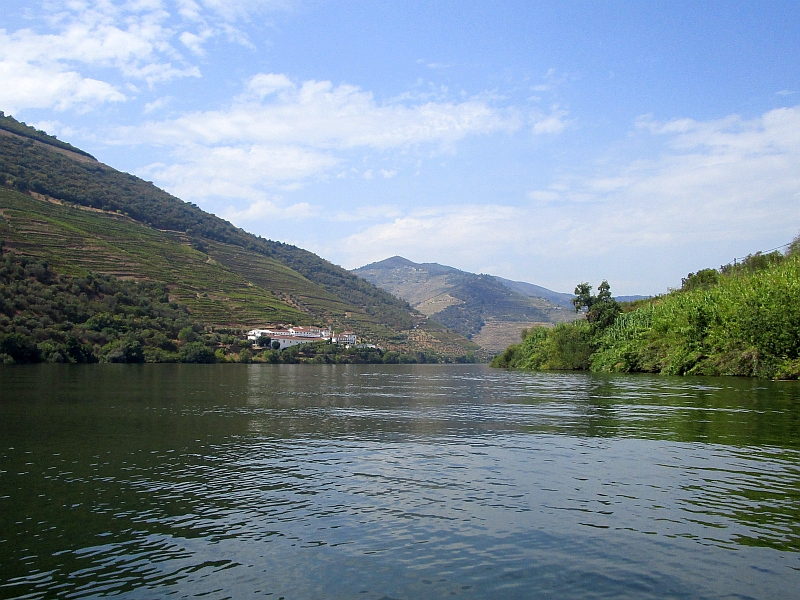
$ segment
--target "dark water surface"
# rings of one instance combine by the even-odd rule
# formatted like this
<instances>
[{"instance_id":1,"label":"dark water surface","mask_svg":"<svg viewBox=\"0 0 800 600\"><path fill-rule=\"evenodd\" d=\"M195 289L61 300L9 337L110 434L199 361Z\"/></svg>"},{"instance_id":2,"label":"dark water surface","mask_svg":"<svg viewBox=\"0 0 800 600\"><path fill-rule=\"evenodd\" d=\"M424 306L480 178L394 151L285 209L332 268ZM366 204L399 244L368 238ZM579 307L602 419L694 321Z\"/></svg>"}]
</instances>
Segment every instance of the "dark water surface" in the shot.
<instances>
[{"instance_id":1,"label":"dark water surface","mask_svg":"<svg viewBox=\"0 0 800 600\"><path fill-rule=\"evenodd\" d=\"M508 373L477 366L144 365L0 367L0 598L71 598L116 595L132 598L447 598L800 598L800 388L799 384L730 379Z\"/></svg>"}]
</instances>

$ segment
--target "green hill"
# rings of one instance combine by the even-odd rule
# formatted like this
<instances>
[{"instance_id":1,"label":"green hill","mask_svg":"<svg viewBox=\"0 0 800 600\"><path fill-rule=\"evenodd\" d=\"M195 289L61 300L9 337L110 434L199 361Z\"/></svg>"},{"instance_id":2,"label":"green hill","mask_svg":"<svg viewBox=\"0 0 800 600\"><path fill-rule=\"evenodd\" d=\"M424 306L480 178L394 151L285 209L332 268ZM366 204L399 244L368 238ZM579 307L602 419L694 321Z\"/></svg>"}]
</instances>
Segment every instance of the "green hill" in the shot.
<instances>
[{"instance_id":1,"label":"green hill","mask_svg":"<svg viewBox=\"0 0 800 600\"><path fill-rule=\"evenodd\" d=\"M443 354L459 355L476 346L431 321L401 300L320 257L297 247L256 237L136 177L99 163L92 156L3 115L0 122L0 238L17 254L44 259L57 273L79 276L92 272L165 283L173 300L187 307L193 316L211 326L248 327L277 322L332 325L338 329L352 329L365 338L401 349L432 349Z\"/></svg>"},{"instance_id":2,"label":"green hill","mask_svg":"<svg viewBox=\"0 0 800 600\"><path fill-rule=\"evenodd\" d=\"M545 298L519 293L494 276L467 272L435 263L416 263L397 256L356 269L353 272L393 294L408 301L414 308L475 341L490 352L499 350L518 338L520 330L539 324L550 324L574 319L574 312Z\"/></svg>"},{"instance_id":3,"label":"green hill","mask_svg":"<svg viewBox=\"0 0 800 600\"><path fill-rule=\"evenodd\" d=\"M585 369L608 372L645 372L679 375L726 375L792 379L800 378L800 237L784 253L752 254L743 263L725 266L720 269L704 269L685 278L680 289L653 299L637 301L624 309L612 301L596 304L589 311L589 319L547 330L540 328L529 331L522 343L511 346L493 361L493 366L529 369ZM598 318L604 313L611 319ZM598 311L603 305L610 310Z\"/></svg>"}]
</instances>

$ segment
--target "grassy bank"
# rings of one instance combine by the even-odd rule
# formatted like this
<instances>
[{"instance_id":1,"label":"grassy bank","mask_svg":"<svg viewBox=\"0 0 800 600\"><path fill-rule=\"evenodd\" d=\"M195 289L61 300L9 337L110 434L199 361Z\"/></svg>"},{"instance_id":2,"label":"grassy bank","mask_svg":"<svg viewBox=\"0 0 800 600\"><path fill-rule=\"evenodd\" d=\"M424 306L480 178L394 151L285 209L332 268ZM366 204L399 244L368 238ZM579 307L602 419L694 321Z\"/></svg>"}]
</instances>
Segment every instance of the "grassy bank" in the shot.
<instances>
[{"instance_id":1,"label":"grassy bank","mask_svg":"<svg viewBox=\"0 0 800 600\"><path fill-rule=\"evenodd\" d=\"M719 270L707 269L685 278L681 289L622 310L607 324L583 320L549 329L537 328L526 332L522 342L509 348L491 363L496 367L531 369L577 369L601 372L641 372L684 375L725 375L788 379L800 378L800 254L796 240L786 255L778 253L752 255L740 264L725 266Z\"/></svg>"}]
</instances>

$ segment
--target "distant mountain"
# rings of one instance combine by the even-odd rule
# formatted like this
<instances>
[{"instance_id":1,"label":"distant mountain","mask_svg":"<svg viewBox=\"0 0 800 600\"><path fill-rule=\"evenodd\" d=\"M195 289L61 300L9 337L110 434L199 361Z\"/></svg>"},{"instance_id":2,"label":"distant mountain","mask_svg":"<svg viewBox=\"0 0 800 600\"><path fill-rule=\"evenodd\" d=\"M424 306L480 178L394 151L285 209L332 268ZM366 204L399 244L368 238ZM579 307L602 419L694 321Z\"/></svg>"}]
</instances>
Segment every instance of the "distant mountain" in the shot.
<instances>
[{"instance_id":1,"label":"distant mountain","mask_svg":"<svg viewBox=\"0 0 800 600\"><path fill-rule=\"evenodd\" d=\"M521 329L538 324L551 324L576 318L570 302L572 296L555 292L530 284L510 281L528 293L518 291L499 278L489 275L471 273L436 263L415 263L402 257L396 256L353 270L357 275L400 298L409 302L415 309L436 321L466 336L490 351L499 350L518 340ZM541 290L540 294L533 294L534 290Z\"/></svg>"},{"instance_id":2,"label":"distant mountain","mask_svg":"<svg viewBox=\"0 0 800 600\"><path fill-rule=\"evenodd\" d=\"M407 350L432 350L457 357L478 346L424 316L406 302L318 256L301 248L257 237L130 174L119 172L79 149L0 113L0 240L17 254L45 260L56 273L82 276L92 272L167 284L172 299L187 307L193 317L215 327L242 328L273 322L330 325L337 329L349 329L386 347Z\"/></svg>"},{"instance_id":3,"label":"distant mountain","mask_svg":"<svg viewBox=\"0 0 800 600\"><path fill-rule=\"evenodd\" d=\"M499 281L506 286L515 291L524 295L537 298L542 298L552 303L569 309L573 309L572 299L576 296L571 294L556 292L543 287L525 282L515 281L510 280L500 277L494 277Z\"/></svg>"}]
</instances>

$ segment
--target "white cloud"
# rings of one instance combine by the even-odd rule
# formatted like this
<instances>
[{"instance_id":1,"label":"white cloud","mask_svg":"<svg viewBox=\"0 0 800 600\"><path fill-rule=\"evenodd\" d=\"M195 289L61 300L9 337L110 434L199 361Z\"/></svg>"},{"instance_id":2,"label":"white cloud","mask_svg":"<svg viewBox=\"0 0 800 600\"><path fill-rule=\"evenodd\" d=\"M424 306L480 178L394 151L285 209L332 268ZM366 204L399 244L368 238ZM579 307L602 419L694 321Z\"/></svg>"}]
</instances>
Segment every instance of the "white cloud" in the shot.
<instances>
[{"instance_id":1,"label":"white cloud","mask_svg":"<svg viewBox=\"0 0 800 600\"><path fill-rule=\"evenodd\" d=\"M338 167L337 177L347 177L346 163L352 150L405 152L422 145L435 152L451 148L458 141L468 136L512 133L523 126L524 121L519 111L512 109L497 109L483 99L468 98L460 102L423 100L393 99L379 104L370 93L346 84L335 86L329 81L308 81L298 84L283 74L261 73L250 78L227 109L187 114L177 118L150 122L142 127L120 129L120 143L151 143L171 148L171 164L151 165L146 172L177 195L188 198L211 196L255 198L267 187L299 185L309 178L332 175L331 170ZM366 180L378 175L386 179L396 177L397 169L366 169L359 174Z\"/></svg>"},{"instance_id":2,"label":"white cloud","mask_svg":"<svg viewBox=\"0 0 800 600\"><path fill-rule=\"evenodd\" d=\"M228 109L193 113L173 120L151 123L142 130L127 133L144 141L179 145L189 142L207 145L230 143L256 143L299 144L328 149L343 149L366 147L384 150L430 143L448 145L469 135L516 131L522 126L522 120L517 111L511 109L499 110L479 99L468 99L462 102L432 101L417 103L389 102L381 104L375 101L372 94L352 85L342 84L336 87L329 81L307 81L297 85L281 74L258 74L250 79L243 94Z\"/></svg>"},{"instance_id":3,"label":"white cloud","mask_svg":"<svg viewBox=\"0 0 800 600\"><path fill-rule=\"evenodd\" d=\"M318 216L319 210L305 202L298 203L287 206L283 206L271 200L262 199L252 203L243 211L231 206L223 213L223 217L238 226L254 221L267 222L274 220L302 220Z\"/></svg>"},{"instance_id":4,"label":"white cloud","mask_svg":"<svg viewBox=\"0 0 800 600\"><path fill-rule=\"evenodd\" d=\"M116 5L104 2L67 4L48 18L50 33L38 33L28 28L11 33L0 29L0 76L3 82L0 92L0 102L8 110L51 107L61 110L76 106L85 107L100 103L122 101L128 98L117 84L85 74L85 70L113 69L124 78L143 80L149 85L176 77L199 76L199 69L185 63L169 43L174 32L163 24L169 15L157 4Z\"/></svg>"},{"instance_id":5,"label":"white cloud","mask_svg":"<svg viewBox=\"0 0 800 600\"><path fill-rule=\"evenodd\" d=\"M571 278L598 280L608 278L631 283L631 270L649 264L671 269L649 274L651 289L627 288L632 292L661 292L689 270L709 266L696 256L701 248L739 242L746 252L765 249L791 240L800 229L800 107L777 109L749 121L736 116L708 122L685 120L662 122L639 120L638 130L666 146L660 158L604 167L593 175L570 174L541 189L528 192L528 204L451 206L423 211L408 211L373 224L345 239L350 265L355 266L397 254L420 260L432 260L474 269L486 264L507 265L504 275L531 280L544 275L552 284L568 290ZM559 282L566 269L578 274Z\"/></svg>"},{"instance_id":6,"label":"white cloud","mask_svg":"<svg viewBox=\"0 0 800 600\"><path fill-rule=\"evenodd\" d=\"M273 146L253 145L245 147L208 147L189 145L177 150L174 164L169 165L161 163L152 164L142 170L142 174L157 181L179 197L187 199L199 199L213 197L248 199L262 199L265 188L273 188L281 183L302 180L312 175L334 168L338 163L337 158L295 146Z\"/></svg>"},{"instance_id":7,"label":"white cloud","mask_svg":"<svg viewBox=\"0 0 800 600\"><path fill-rule=\"evenodd\" d=\"M595 252L612 253L616 248L659 247L680 250L682 245L717 240L752 239L771 234L789 236L800 227L800 213L797 209L797 195L800 191L800 107L773 110L756 119L744 120L737 116L706 122L685 119L662 122L643 119L636 124L639 128L665 138L667 150L659 159L636 161L595 176L561 181L559 185L528 193L531 200L558 202L546 209L551 217L560 214L570 220L569 237L544 244L554 252Z\"/></svg>"},{"instance_id":8,"label":"white cloud","mask_svg":"<svg viewBox=\"0 0 800 600\"><path fill-rule=\"evenodd\" d=\"M172 102L172 98L167 96L159 98L151 102L145 104L144 111L145 114L149 114L165 108Z\"/></svg>"},{"instance_id":9,"label":"white cloud","mask_svg":"<svg viewBox=\"0 0 800 600\"><path fill-rule=\"evenodd\" d=\"M289 78L282 74L276 74L271 73L267 74L259 74L251 78L246 86L247 90L246 94L241 97L241 101L250 99L261 100L267 96L284 89L293 87L293 84Z\"/></svg>"},{"instance_id":10,"label":"white cloud","mask_svg":"<svg viewBox=\"0 0 800 600\"><path fill-rule=\"evenodd\" d=\"M534 134L556 134L560 133L569 125L570 121L566 119L568 111L562 109L556 104L551 107L551 111L549 115L538 115L533 118L532 130Z\"/></svg>"},{"instance_id":11,"label":"white cloud","mask_svg":"<svg viewBox=\"0 0 800 600\"><path fill-rule=\"evenodd\" d=\"M452 262L468 262L475 256L475 248L487 249L501 239L507 244L523 241L527 231L525 211L512 206L492 205L470 205L466 206L448 206L432 209L412 211L405 215L394 217L389 221L373 225L360 232L351 235L344 240L344 248L350 249L349 259L352 266L358 266L397 254L429 261L434 257L448 256Z\"/></svg>"},{"instance_id":12,"label":"white cloud","mask_svg":"<svg viewBox=\"0 0 800 600\"><path fill-rule=\"evenodd\" d=\"M178 78L200 76L200 71L181 51L182 47L197 57L204 55L203 45L214 36L222 35L246 45L250 43L236 27L236 22L266 11L289 9L291 2L248 0L239 1L179 0L173 3L159 0L113 2L106 0L52 0L38 10L32 6L28 13L38 30L28 28L10 32L0 28L0 104L7 112L16 112L27 108L86 109L98 104L126 101L131 97L125 92L126 82L139 81L151 86Z\"/></svg>"},{"instance_id":13,"label":"white cloud","mask_svg":"<svg viewBox=\"0 0 800 600\"><path fill-rule=\"evenodd\" d=\"M63 110L77 106L84 107L98 103L125 101L127 97L115 86L100 80L81 76L78 72L50 66L41 66L3 57L0 60L0 105L5 111L13 114L24 108L52 108ZM0 48L3 44L3 34L0 32Z\"/></svg>"},{"instance_id":14,"label":"white cloud","mask_svg":"<svg viewBox=\"0 0 800 600\"><path fill-rule=\"evenodd\" d=\"M212 36L212 31L209 29L204 29L199 35L186 31L180 34L179 39L192 53L199 56L203 56L205 52L202 45L206 40Z\"/></svg>"}]
</instances>

